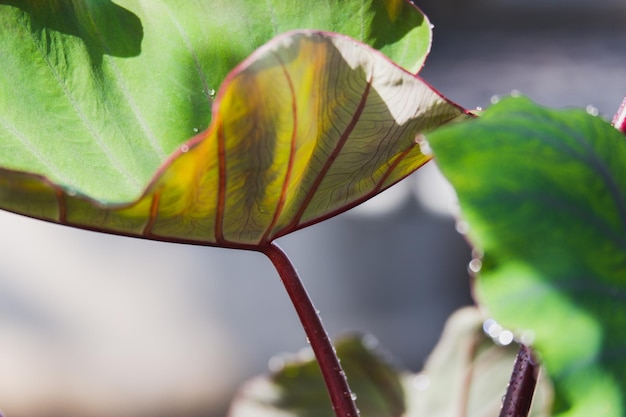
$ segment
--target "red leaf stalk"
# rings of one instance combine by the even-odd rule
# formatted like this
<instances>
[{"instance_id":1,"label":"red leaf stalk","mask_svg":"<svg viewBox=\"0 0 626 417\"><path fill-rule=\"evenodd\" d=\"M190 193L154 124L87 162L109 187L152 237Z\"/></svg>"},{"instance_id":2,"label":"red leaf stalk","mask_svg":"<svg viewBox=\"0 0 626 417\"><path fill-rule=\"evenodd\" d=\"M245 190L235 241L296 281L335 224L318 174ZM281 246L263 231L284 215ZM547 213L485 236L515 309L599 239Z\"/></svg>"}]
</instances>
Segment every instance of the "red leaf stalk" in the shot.
<instances>
[{"instance_id":1,"label":"red leaf stalk","mask_svg":"<svg viewBox=\"0 0 626 417\"><path fill-rule=\"evenodd\" d=\"M345 375L338 358L317 311L314 306L293 265L285 253L275 243L269 243L259 248L273 263L281 278L283 284L295 308L319 365L328 390L333 408L337 417L358 417L359 414Z\"/></svg>"},{"instance_id":2,"label":"red leaf stalk","mask_svg":"<svg viewBox=\"0 0 626 417\"><path fill-rule=\"evenodd\" d=\"M508 388L503 402L503 406L500 413L500 417L527 417L529 413L530 408L537 381L538 367L535 362L530 348L524 345L521 345L517 355Z\"/></svg>"}]
</instances>

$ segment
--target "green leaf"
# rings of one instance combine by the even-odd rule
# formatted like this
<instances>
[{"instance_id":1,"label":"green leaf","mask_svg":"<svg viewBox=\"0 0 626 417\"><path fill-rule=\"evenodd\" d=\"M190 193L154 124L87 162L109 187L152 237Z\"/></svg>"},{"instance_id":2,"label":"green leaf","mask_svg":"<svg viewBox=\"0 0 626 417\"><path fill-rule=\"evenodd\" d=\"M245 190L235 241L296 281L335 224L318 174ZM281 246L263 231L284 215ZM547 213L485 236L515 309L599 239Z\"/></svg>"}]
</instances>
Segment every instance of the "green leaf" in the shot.
<instances>
[{"instance_id":1,"label":"green leaf","mask_svg":"<svg viewBox=\"0 0 626 417\"><path fill-rule=\"evenodd\" d=\"M0 55L3 59L0 80L0 166L46 176L50 180L104 202L126 202L139 197L156 170L181 143L208 127L211 120L213 97L228 73L255 49L279 33L298 28L308 28L340 32L378 47L403 66L416 69L421 66L430 46L430 27L424 16L407 2L394 0L379 1L333 0L311 6L284 0L259 1L225 0L128 0L124 1L0 0Z\"/></svg>"},{"instance_id":2,"label":"green leaf","mask_svg":"<svg viewBox=\"0 0 626 417\"><path fill-rule=\"evenodd\" d=\"M458 193L463 216L469 225L469 239L484 255L475 290L478 299L501 324L514 329L532 331L535 345L555 385L556 393L555 413L566 416L625 416L623 394L626 390L626 364L621 355L626 345L626 310L624 306L626 283L626 142L620 133L605 121L580 110L549 110L536 105L524 98L510 98L490 108L478 120L443 128L428 136L439 165Z\"/></svg>"},{"instance_id":3,"label":"green leaf","mask_svg":"<svg viewBox=\"0 0 626 417\"><path fill-rule=\"evenodd\" d=\"M441 337L434 350L428 359L422 372L412 378L412 383L409 387L410 417L438 416L461 417L490 417L497 416L502 406L502 399L506 392L519 346L515 343L503 346L496 343L483 332L484 314L475 307L465 307L455 312L447 321ZM553 396L550 382L544 375L540 375L533 399L529 416L534 417L546 417L550 415Z\"/></svg>"},{"instance_id":4,"label":"green leaf","mask_svg":"<svg viewBox=\"0 0 626 417\"><path fill-rule=\"evenodd\" d=\"M136 200L124 198L134 193L120 190L142 184L145 169L162 156L151 153L150 148L165 149L157 142L146 144L146 131L137 130L132 138L124 137L117 118L99 117L95 126L61 83L54 84L63 97L47 118L36 118L37 103L29 102L30 114L20 110L7 113L33 122L37 130L27 132L10 123L0 141L0 167L0 207L26 215L84 228L163 240L237 247L253 247L348 209L402 179L428 160L415 141L418 134L464 114L415 76L403 70L376 51L345 36L306 30L279 36L246 59L226 79L215 98L211 127L183 144L164 163ZM129 104L120 96L114 103L106 99L91 109L96 113L115 103L120 118L151 114L157 123L168 126L151 130L170 138L192 130L179 125L189 123L185 117L194 107L186 97L187 110L169 105L178 97L154 97L165 110L144 113L138 105L122 113L117 104ZM72 125L65 120L78 115L89 121ZM166 82L179 83L178 77L159 75ZM76 88L86 97L95 90ZM139 86L140 82L125 79L128 85ZM177 88L178 94L188 94L187 88ZM116 88L103 91L115 97ZM39 134L44 131L60 137Z\"/></svg>"},{"instance_id":5,"label":"green leaf","mask_svg":"<svg viewBox=\"0 0 626 417\"><path fill-rule=\"evenodd\" d=\"M272 374L270 378L259 377L248 382L238 395L229 412L229 417L268 417L272 416L331 417L335 416L317 363L314 359L310 350L306 350L290 358L274 358L273 361L283 362L281 368ZM380 354L368 346L371 339L367 337L347 337L336 341L336 350L354 393L361 417L399 417L405 412L404 394L401 375Z\"/></svg>"},{"instance_id":6,"label":"green leaf","mask_svg":"<svg viewBox=\"0 0 626 417\"><path fill-rule=\"evenodd\" d=\"M459 310L449 318L441 338L427 362L423 371L417 374L396 368L391 362L389 354L384 354L372 337L346 337L337 341L336 348L351 387L356 396L356 403L363 417L420 417L429 416L466 417L488 417L497 415L502 404L501 400L507 388L517 350L517 345L499 346L482 332L483 315L473 306ZM270 362L282 366L267 377L258 377L246 383L241 389L231 407L228 417L268 417L273 416L296 417L334 417L318 365L308 349L296 355L275 358ZM531 417L547 417L551 403L551 386L545 378L540 378L531 411Z\"/></svg>"}]
</instances>

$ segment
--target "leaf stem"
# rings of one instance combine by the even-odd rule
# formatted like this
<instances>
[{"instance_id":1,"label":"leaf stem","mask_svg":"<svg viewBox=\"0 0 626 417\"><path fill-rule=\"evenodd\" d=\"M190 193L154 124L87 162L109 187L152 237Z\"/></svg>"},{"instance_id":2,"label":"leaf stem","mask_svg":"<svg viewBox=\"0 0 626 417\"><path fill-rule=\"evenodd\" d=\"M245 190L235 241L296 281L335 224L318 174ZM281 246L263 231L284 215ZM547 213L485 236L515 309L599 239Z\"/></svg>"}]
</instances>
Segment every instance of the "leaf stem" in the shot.
<instances>
[{"instance_id":1,"label":"leaf stem","mask_svg":"<svg viewBox=\"0 0 626 417\"><path fill-rule=\"evenodd\" d=\"M626 97L625 97L619 109L615 115L612 122L613 126L617 129L624 134L626 134Z\"/></svg>"},{"instance_id":2,"label":"leaf stem","mask_svg":"<svg viewBox=\"0 0 626 417\"><path fill-rule=\"evenodd\" d=\"M527 346L522 344L516 357L513 370L507 391L504 399L502 408L499 417L524 417L528 416L537 381L538 367L533 357L531 349Z\"/></svg>"},{"instance_id":3,"label":"leaf stem","mask_svg":"<svg viewBox=\"0 0 626 417\"><path fill-rule=\"evenodd\" d=\"M277 244L271 242L258 248L269 258L275 267L299 317L317 360L329 393L334 412L337 417L358 417L359 414L345 375L338 358L317 311L314 306L293 265L287 256Z\"/></svg>"}]
</instances>

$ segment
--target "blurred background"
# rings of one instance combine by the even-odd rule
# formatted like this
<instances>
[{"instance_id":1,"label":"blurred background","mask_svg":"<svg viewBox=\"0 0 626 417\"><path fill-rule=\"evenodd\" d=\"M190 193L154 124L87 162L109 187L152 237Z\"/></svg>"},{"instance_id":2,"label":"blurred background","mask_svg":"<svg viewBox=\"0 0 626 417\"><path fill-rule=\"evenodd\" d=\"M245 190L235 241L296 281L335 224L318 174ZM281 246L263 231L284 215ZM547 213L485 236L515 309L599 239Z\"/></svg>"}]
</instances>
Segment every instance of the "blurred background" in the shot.
<instances>
[{"instance_id":1,"label":"blurred background","mask_svg":"<svg viewBox=\"0 0 626 417\"><path fill-rule=\"evenodd\" d=\"M251 376L266 372L269 359L282 352L295 352L307 344L294 311L270 262L256 253L150 242L74 230L0 212L0 408L10 417L98 417L102 416L203 417L223 416L238 385ZM469 248L457 231L449 210L452 197L432 164L368 203L334 219L296 233L279 241L298 269L332 337L351 331L372 333L402 366L418 371L437 339L447 316L458 307L471 303L466 266L470 258ZM518 91L545 105L587 107L610 119L626 94L626 3L622 0L422 0L418 2L435 25L434 44L421 76L447 96L466 108L487 107L495 97Z\"/></svg>"}]
</instances>

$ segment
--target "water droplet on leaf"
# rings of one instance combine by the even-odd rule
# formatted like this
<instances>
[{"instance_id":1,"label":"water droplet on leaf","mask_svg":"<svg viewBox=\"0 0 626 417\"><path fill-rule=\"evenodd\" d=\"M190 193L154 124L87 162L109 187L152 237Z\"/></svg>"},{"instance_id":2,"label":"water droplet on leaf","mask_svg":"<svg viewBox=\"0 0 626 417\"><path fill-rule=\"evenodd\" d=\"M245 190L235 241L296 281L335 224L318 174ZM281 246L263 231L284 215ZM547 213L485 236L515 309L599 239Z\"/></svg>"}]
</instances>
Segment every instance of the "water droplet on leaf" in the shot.
<instances>
[{"instance_id":1,"label":"water droplet on leaf","mask_svg":"<svg viewBox=\"0 0 626 417\"><path fill-rule=\"evenodd\" d=\"M514 336L512 332L508 330L504 330L498 335L497 339L497 343L503 346L506 346L512 343L514 339Z\"/></svg>"},{"instance_id":2,"label":"water droplet on leaf","mask_svg":"<svg viewBox=\"0 0 626 417\"><path fill-rule=\"evenodd\" d=\"M591 105L587 105L586 108L586 112L591 115L593 116L597 116L599 114L599 110L595 107Z\"/></svg>"},{"instance_id":3,"label":"water droplet on leaf","mask_svg":"<svg viewBox=\"0 0 626 417\"><path fill-rule=\"evenodd\" d=\"M416 374L412 379L412 383L415 388L420 391L424 391L430 387L430 378L426 375L422 373L418 374Z\"/></svg>"},{"instance_id":4,"label":"water droplet on leaf","mask_svg":"<svg viewBox=\"0 0 626 417\"><path fill-rule=\"evenodd\" d=\"M432 154L432 150L429 144L424 135L420 134L416 136L415 141L418 144L420 148L420 152L424 155L429 156Z\"/></svg>"},{"instance_id":5,"label":"water droplet on leaf","mask_svg":"<svg viewBox=\"0 0 626 417\"><path fill-rule=\"evenodd\" d=\"M189 149L188 145L184 144L180 146L180 151L183 153L185 153L189 151Z\"/></svg>"},{"instance_id":6,"label":"water droplet on leaf","mask_svg":"<svg viewBox=\"0 0 626 417\"><path fill-rule=\"evenodd\" d=\"M482 261L479 259L476 258L471 260L468 266L470 272L474 273L478 273L480 270L482 266Z\"/></svg>"},{"instance_id":7,"label":"water droplet on leaf","mask_svg":"<svg viewBox=\"0 0 626 417\"><path fill-rule=\"evenodd\" d=\"M456 230L459 234L464 235L469 231L469 224L466 222L462 220L460 220L456 222L455 227Z\"/></svg>"},{"instance_id":8,"label":"water droplet on leaf","mask_svg":"<svg viewBox=\"0 0 626 417\"><path fill-rule=\"evenodd\" d=\"M282 371L285 365L285 362L283 357L279 356L275 356L269 359L268 366L270 372L276 373Z\"/></svg>"}]
</instances>

